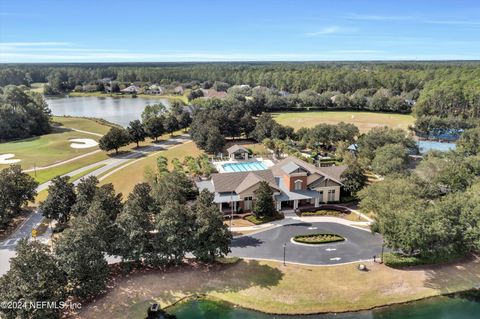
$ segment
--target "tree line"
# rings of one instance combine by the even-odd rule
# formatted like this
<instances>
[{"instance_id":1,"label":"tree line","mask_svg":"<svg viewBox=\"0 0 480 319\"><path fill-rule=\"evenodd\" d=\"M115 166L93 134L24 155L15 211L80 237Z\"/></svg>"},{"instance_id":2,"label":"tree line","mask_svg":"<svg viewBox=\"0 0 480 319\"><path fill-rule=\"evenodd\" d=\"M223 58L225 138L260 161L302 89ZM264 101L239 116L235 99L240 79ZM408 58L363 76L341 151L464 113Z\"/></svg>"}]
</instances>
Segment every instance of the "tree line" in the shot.
<instances>
[{"instance_id":1,"label":"tree line","mask_svg":"<svg viewBox=\"0 0 480 319\"><path fill-rule=\"evenodd\" d=\"M443 260L456 256L462 256L480 249L480 150L478 146L479 127L466 131L459 141L457 150L445 153L437 152L429 152L414 170L392 171L383 181L372 184L359 192L360 208L374 213L374 229L383 235L386 246L392 249L399 256L413 257L418 263L422 260Z\"/></svg>"},{"instance_id":2,"label":"tree line","mask_svg":"<svg viewBox=\"0 0 480 319\"><path fill-rule=\"evenodd\" d=\"M46 102L40 94L26 92L20 88L12 85L4 87L0 87L0 142L40 135L51 132L52 128L50 123L51 117L51 113Z\"/></svg>"},{"instance_id":3,"label":"tree line","mask_svg":"<svg viewBox=\"0 0 480 319\"><path fill-rule=\"evenodd\" d=\"M69 92L79 85L98 85L97 89L103 86L102 79L107 78L125 85L132 83L140 85L151 83L158 83L171 86L181 84L186 88L191 89L190 96L194 103L202 103L195 98L201 96L199 88L213 88L220 91L228 91L231 97L246 99L247 108L254 113L265 111L277 111L297 109L349 109L408 113L413 111L418 119L415 128L417 134L428 134L443 127L462 129L471 127L471 122L480 118L480 108L479 104L480 86L478 82L480 71L477 63L406 63L226 63L160 64L142 63L131 65L120 64L44 65L5 65L0 68L0 85L15 84L29 85L33 82L47 82L46 91L53 94ZM244 84L254 89L245 90Z\"/></svg>"},{"instance_id":4,"label":"tree line","mask_svg":"<svg viewBox=\"0 0 480 319\"><path fill-rule=\"evenodd\" d=\"M75 188L68 177L56 177L52 181L47 198L39 207L44 216L57 222L54 232L58 233L51 247L36 241L21 240L18 245L16 257L12 258L10 269L0 280L0 298L4 301L39 301L60 302L72 297L82 300L91 298L105 291L112 272L105 256L115 256L122 260L120 264L125 271L139 266L158 267L181 264L189 252L199 261L209 263L227 254L232 235L223 221L223 216L213 202L213 194L205 190L198 194L192 182L183 172L175 170L171 171L159 164L159 168L147 183L137 184L124 203L121 194L116 193L112 184L100 185L94 176L82 179ZM8 318L16 318L20 316L40 318L56 318L60 316L59 309L9 309L1 308L1 312ZM1 171L12 171L19 180L31 178L16 167ZM31 198L31 193L25 191L25 197Z\"/></svg>"},{"instance_id":5,"label":"tree line","mask_svg":"<svg viewBox=\"0 0 480 319\"><path fill-rule=\"evenodd\" d=\"M146 106L142 114L142 121L138 120L131 121L127 128L117 127L113 127L103 136L99 139L99 148L107 152L113 150L117 153L120 148L134 142L139 148L139 143L144 141L148 137L156 141L159 137L165 133L171 134L180 129L186 129L190 124L192 120L189 112L183 110L181 105L177 102L173 102L168 112L167 107L161 103Z\"/></svg>"}]
</instances>

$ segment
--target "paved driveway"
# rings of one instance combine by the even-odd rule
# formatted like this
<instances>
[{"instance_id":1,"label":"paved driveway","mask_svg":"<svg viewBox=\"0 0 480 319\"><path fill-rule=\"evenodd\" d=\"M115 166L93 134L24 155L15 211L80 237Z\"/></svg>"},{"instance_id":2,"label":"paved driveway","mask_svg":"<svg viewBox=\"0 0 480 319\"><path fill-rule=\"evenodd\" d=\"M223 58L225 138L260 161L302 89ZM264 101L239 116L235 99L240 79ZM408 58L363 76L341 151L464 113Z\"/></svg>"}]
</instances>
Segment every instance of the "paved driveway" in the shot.
<instances>
[{"instance_id":1,"label":"paved driveway","mask_svg":"<svg viewBox=\"0 0 480 319\"><path fill-rule=\"evenodd\" d=\"M340 224L328 222L317 222L313 223L299 222L300 223L291 224L278 227L255 234L234 238L231 247L231 255L246 258L271 259L283 262L283 246L286 242L286 261L291 262L318 265L330 265L372 259L374 255L379 256L381 252L382 240L381 236L377 234L373 235L371 232ZM337 243L317 245L303 245L292 243L290 239L296 235L313 233L332 233L340 235L347 240Z\"/></svg>"}]
</instances>

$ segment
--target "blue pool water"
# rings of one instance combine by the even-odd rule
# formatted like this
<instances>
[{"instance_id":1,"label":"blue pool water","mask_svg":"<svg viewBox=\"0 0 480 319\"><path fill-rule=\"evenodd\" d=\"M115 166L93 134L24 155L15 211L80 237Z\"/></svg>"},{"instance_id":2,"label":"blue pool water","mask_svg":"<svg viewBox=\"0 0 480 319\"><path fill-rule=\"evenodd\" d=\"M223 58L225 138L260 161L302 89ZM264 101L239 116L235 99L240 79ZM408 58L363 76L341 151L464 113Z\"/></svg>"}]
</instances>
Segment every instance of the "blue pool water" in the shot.
<instances>
[{"instance_id":1,"label":"blue pool water","mask_svg":"<svg viewBox=\"0 0 480 319\"><path fill-rule=\"evenodd\" d=\"M265 170L268 168L264 163L259 161L254 161L256 162L250 162L228 163L222 165L222 166L225 172L245 172L250 171Z\"/></svg>"},{"instance_id":2,"label":"blue pool water","mask_svg":"<svg viewBox=\"0 0 480 319\"><path fill-rule=\"evenodd\" d=\"M421 154L423 154L431 150L435 150L445 152L450 150L454 150L456 148L456 144L454 143L448 143L432 141L418 141L417 143Z\"/></svg>"}]
</instances>

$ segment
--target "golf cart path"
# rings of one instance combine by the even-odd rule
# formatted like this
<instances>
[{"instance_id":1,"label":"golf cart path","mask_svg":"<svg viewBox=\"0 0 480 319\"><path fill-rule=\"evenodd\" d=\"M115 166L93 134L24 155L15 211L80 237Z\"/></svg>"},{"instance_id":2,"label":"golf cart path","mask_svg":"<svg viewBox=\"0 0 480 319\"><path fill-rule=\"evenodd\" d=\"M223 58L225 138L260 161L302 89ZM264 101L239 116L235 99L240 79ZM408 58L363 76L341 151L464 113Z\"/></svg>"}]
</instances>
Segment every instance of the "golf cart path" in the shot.
<instances>
[{"instance_id":1,"label":"golf cart path","mask_svg":"<svg viewBox=\"0 0 480 319\"><path fill-rule=\"evenodd\" d=\"M188 134L184 134L136 150L132 150L131 153L124 154L94 163L68 173L62 176L74 176L103 164L103 166L83 176L82 178L90 176L98 176L110 170L117 168L116 171L127 166L126 164L133 159L139 160L156 154L161 151L167 150L187 142L191 141ZM9 270L10 262L10 258L15 256L15 248L19 240L23 238L31 238L31 233L43 220L43 215L37 210L29 216L17 230L6 239L0 242L0 277ZM50 229L46 233L36 239L43 242L48 242L50 237ZM41 184L37 188L37 192L47 189L51 183L51 181ZM76 186L80 180L73 182Z\"/></svg>"},{"instance_id":2,"label":"golf cart path","mask_svg":"<svg viewBox=\"0 0 480 319\"><path fill-rule=\"evenodd\" d=\"M39 167L23 170L23 172L31 172L37 170L43 170L63 165L76 160L95 154L101 151L102 150L99 149L92 151L72 158L59 162L45 166ZM67 129L86 134L94 135L95 136L100 137L104 136L102 134L86 131L70 127L60 126L63 128Z\"/></svg>"}]
</instances>

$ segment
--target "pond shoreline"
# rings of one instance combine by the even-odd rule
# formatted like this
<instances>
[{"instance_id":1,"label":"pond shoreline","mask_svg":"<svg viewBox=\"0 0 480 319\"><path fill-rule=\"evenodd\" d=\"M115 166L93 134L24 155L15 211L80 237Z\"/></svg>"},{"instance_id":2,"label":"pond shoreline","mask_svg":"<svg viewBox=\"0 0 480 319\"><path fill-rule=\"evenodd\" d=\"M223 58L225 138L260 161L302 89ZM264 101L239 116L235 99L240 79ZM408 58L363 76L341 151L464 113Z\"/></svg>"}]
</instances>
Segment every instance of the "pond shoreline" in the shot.
<instances>
[{"instance_id":1,"label":"pond shoreline","mask_svg":"<svg viewBox=\"0 0 480 319\"><path fill-rule=\"evenodd\" d=\"M79 314L81 318L93 318L99 313L107 314L104 318L137 318L150 304L157 303L167 309L184 302L201 298L220 301L244 309L270 315L307 315L345 313L367 311L429 299L435 297L446 296L479 288L479 259L475 257L460 260L442 265L409 267L402 270L366 263L371 272L358 272L356 265L345 265L325 268L294 265L283 266L279 263L272 262L240 260L233 264L209 267L198 265L190 265L160 270L140 270L137 274L115 279L116 283L111 289L94 302L86 305Z\"/></svg>"},{"instance_id":2,"label":"pond shoreline","mask_svg":"<svg viewBox=\"0 0 480 319\"><path fill-rule=\"evenodd\" d=\"M346 314L349 313L359 313L369 311L384 309L395 306L406 305L421 301L424 301L441 297L452 297L458 294L476 291L480 291L479 287L463 290L425 297L412 299L407 301L387 303L382 305L364 308L338 311L305 312L293 313L267 312L250 307L234 303L218 298L210 296L207 294L196 294L183 297L173 303L161 308L168 312L171 308L193 301L199 301L203 300L226 304L234 308L239 308L252 311L259 313L268 315L289 316L305 316Z\"/></svg>"}]
</instances>

